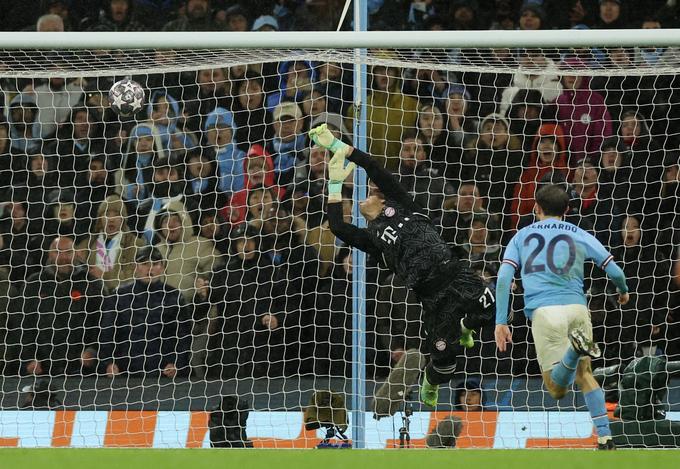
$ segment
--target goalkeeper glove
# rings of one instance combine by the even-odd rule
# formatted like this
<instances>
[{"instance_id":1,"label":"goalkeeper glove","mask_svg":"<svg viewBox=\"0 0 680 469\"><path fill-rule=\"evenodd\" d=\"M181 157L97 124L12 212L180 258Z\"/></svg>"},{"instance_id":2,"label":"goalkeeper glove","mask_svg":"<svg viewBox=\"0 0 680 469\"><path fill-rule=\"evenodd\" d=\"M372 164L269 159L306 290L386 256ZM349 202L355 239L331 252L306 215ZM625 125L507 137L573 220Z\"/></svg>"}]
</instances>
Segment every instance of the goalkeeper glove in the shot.
<instances>
[{"instance_id":1,"label":"goalkeeper glove","mask_svg":"<svg viewBox=\"0 0 680 469\"><path fill-rule=\"evenodd\" d=\"M309 138L316 144L329 150L334 154L341 150L349 150L349 145L334 137L332 133L328 129L326 123L309 130Z\"/></svg>"},{"instance_id":2,"label":"goalkeeper glove","mask_svg":"<svg viewBox=\"0 0 680 469\"><path fill-rule=\"evenodd\" d=\"M345 157L350 147L343 144L345 147L338 150L331 159L328 166L329 176L329 182L328 187L329 199L334 200L341 200L342 186L345 180L353 170L356 167L354 163L345 164L346 162Z\"/></svg>"}]
</instances>

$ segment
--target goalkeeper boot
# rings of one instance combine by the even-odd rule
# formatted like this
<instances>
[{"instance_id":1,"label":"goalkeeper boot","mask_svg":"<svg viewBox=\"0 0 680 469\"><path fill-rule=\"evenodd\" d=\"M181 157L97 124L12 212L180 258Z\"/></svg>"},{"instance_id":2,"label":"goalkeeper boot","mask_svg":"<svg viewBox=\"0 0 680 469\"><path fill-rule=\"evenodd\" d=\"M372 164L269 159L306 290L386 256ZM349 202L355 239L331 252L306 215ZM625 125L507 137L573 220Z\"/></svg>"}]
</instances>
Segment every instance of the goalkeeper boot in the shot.
<instances>
[{"instance_id":1,"label":"goalkeeper boot","mask_svg":"<svg viewBox=\"0 0 680 469\"><path fill-rule=\"evenodd\" d=\"M586 336L585 332L581 329L575 329L569 332L569 340L574 350L581 356L587 356L597 360L601 355L601 351L598 345Z\"/></svg>"},{"instance_id":2,"label":"goalkeeper boot","mask_svg":"<svg viewBox=\"0 0 680 469\"><path fill-rule=\"evenodd\" d=\"M459 340L459 344L465 348L472 348L474 345L474 340L473 336L476 331L466 328L462 318L460 324L461 326L461 336Z\"/></svg>"},{"instance_id":3,"label":"goalkeeper boot","mask_svg":"<svg viewBox=\"0 0 680 469\"><path fill-rule=\"evenodd\" d=\"M426 405L435 408L438 402L439 385L435 385L431 384L427 381L426 373L423 373L423 380L421 385L420 396L421 401Z\"/></svg>"},{"instance_id":4,"label":"goalkeeper boot","mask_svg":"<svg viewBox=\"0 0 680 469\"><path fill-rule=\"evenodd\" d=\"M611 436L607 436L605 437L599 437L598 440L598 445L597 449L600 450L616 450L616 446Z\"/></svg>"}]
</instances>

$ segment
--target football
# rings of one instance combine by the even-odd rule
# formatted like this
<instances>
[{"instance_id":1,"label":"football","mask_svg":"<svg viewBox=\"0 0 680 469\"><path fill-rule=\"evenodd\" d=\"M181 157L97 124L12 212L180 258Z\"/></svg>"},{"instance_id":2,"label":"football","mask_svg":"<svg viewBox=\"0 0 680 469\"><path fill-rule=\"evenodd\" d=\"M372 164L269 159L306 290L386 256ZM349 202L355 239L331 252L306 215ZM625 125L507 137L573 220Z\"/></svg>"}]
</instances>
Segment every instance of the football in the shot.
<instances>
[{"instance_id":1,"label":"football","mask_svg":"<svg viewBox=\"0 0 680 469\"><path fill-rule=\"evenodd\" d=\"M145 98L145 92L142 86L138 83L129 79L123 79L113 84L108 95L108 99L111 109L118 115L124 117L129 117L134 115L142 109Z\"/></svg>"}]
</instances>

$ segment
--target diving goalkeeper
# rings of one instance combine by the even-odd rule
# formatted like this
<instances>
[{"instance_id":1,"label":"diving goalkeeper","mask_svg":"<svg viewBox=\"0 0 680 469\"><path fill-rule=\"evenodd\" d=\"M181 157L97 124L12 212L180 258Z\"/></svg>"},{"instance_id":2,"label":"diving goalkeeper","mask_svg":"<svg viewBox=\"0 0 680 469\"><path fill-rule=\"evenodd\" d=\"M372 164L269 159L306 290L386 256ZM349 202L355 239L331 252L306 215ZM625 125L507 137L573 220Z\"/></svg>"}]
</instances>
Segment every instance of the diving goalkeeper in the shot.
<instances>
[{"instance_id":1,"label":"diving goalkeeper","mask_svg":"<svg viewBox=\"0 0 680 469\"><path fill-rule=\"evenodd\" d=\"M400 184L398 180L367 154L336 139L324 124L309 131L310 138L318 145L334 153L329 165L328 200L327 215L332 232L345 243L361 250L374 257L391 271L403 279L407 287L414 291L423 308L423 322L427 336L426 345L431 359L423 375L420 397L422 402L433 407L437 405L439 385L450 381L456 369L456 359L463 351L463 347L472 347L474 343L472 333L484 324L492 324L495 307L495 298L491 289L470 268L468 263L458 260L424 211ZM368 197L360 203L360 212L367 221L367 228L362 229L344 222L341 196L343 182L356 166L364 168L371 182Z\"/></svg>"}]
</instances>

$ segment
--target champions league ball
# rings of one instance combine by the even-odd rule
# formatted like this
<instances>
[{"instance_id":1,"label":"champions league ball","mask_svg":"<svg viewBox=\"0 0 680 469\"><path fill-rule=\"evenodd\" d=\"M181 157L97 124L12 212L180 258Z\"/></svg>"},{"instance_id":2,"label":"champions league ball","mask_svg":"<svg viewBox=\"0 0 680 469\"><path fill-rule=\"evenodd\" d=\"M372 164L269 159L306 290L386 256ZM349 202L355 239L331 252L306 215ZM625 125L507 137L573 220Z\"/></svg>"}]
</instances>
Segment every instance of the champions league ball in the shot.
<instances>
[{"instance_id":1,"label":"champions league ball","mask_svg":"<svg viewBox=\"0 0 680 469\"><path fill-rule=\"evenodd\" d=\"M123 79L113 84L108 94L108 99L111 109L118 115L124 117L128 117L132 116L141 110L145 99L145 92L141 85L136 82L129 79Z\"/></svg>"}]
</instances>

